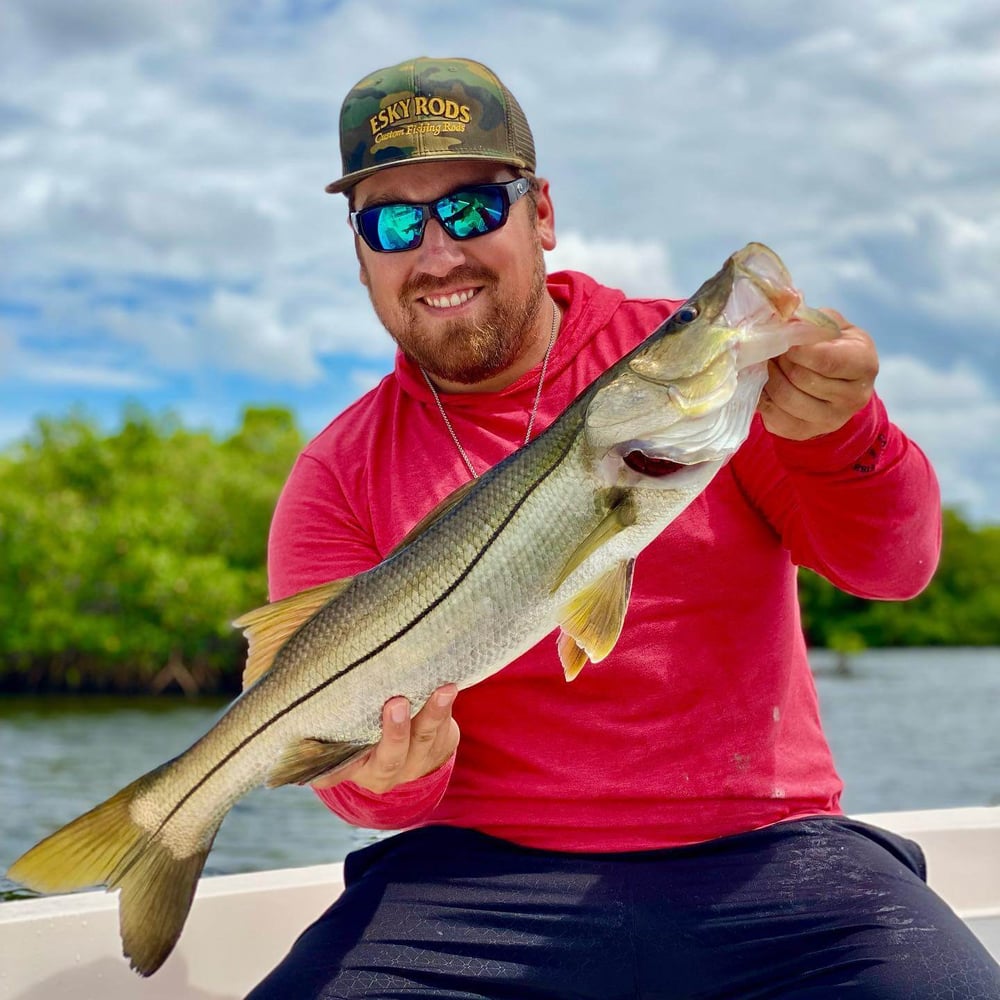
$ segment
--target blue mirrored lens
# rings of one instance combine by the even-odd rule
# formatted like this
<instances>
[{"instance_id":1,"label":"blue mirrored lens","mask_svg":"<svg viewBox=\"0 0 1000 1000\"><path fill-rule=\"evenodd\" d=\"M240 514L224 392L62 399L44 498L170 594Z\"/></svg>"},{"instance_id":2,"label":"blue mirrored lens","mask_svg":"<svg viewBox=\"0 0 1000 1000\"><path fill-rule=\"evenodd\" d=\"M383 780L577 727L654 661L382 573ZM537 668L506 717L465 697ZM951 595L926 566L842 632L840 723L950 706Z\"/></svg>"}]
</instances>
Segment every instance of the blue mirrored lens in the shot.
<instances>
[{"instance_id":1,"label":"blue mirrored lens","mask_svg":"<svg viewBox=\"0 0 1000 1000\"><path fill-rule=\"evenodd\" d=\"M387 251L407 249L419 243L423 231L424 213L421 206L402 204L392 204L373 208L360 213L359 222L365 238L372 245Z\"/></svg>"},{"instance_id":2,"label":"blue mirrored lens","mask_svg":"<svg viewBox=\"0 0 1000 1000\"><path fill-rule=\"evenodd\" d=\"M498 228L504 220L505 207L504 190L500 187L481 187L471 190L457 192L440 199L434 206L436 215L449 233L457 239L464 239L489 232Z\"/></svg>"}]
</instances>

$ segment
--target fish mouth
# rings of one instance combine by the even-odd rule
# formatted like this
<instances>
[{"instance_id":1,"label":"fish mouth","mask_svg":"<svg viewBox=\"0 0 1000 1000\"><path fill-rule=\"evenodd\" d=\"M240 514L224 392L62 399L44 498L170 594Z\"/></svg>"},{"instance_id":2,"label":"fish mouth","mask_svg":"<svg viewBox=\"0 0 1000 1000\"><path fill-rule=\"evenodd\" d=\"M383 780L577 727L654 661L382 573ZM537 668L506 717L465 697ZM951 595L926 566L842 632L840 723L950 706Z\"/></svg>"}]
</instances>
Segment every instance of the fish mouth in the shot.
<instances>
[{"instance_id":1,"label":"fish mouth","mask_svg":"<svg viewBox=\"0 0 1000 1000\"><path fill-rule=\"evenodd\" d=\"M630 357L626 375L597 394L587 414L588 435L595 446L604 447L634 473L651 477L664 477L686 466L727 460L746 438L767 374L767 360L785 352L790 346L828 339L840 332L832 319L805 305L779 256L761 244L750 244L728 259L720 272L709 281ZM676 321L684 310L696 313L693 322Z\"/></svg>"},{"instance_id":2,"label":"fish mouth","mask_svg":"<svg viewBox=\"0 0 1000 1000\"><path fill-rule=\"evenodd\" d=\"M720 323L739 333L734 346L737 367L740 371L784 353L791 346L810 344L835 338L841 332L835 321L825 314L806 305L801 293L793 286L791 276L781 259L771 250L762 244L752 243L731 257L733 273L732 286L720 316Z\"/></svg>"}]
</instances>

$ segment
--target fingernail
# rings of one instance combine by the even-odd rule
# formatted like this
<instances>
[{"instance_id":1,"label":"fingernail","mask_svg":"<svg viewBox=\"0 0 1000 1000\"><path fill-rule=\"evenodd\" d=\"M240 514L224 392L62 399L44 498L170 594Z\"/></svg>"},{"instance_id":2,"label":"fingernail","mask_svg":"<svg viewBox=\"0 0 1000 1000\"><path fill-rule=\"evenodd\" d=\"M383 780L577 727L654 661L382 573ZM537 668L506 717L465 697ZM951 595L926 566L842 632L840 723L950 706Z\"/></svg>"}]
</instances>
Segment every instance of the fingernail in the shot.
<instances>
[{"instance_id":1,"label":"fingernail","mask_svg":"<svg viewBox=\"0 0 1000 1000\"><path fill-rule=\"evenodd\" d=\"M400 701L390 706L389 712L390 720L396 724L401 724L405 722L408 717L409 711L409 706L404 702Z\"/></svg>"},{"instance_id":2,"label":"fingernail","mask_svg":"<svg viewBox=\"0 0 1000 1000\"><path fill-rule=\"evenodd\" d=\"M437 692L435 697L436 703L440 708L446 708L451 705L455 698L457 693L458 692L452 690L450 691L441 691Z\"/></svg>"}]
</instances>

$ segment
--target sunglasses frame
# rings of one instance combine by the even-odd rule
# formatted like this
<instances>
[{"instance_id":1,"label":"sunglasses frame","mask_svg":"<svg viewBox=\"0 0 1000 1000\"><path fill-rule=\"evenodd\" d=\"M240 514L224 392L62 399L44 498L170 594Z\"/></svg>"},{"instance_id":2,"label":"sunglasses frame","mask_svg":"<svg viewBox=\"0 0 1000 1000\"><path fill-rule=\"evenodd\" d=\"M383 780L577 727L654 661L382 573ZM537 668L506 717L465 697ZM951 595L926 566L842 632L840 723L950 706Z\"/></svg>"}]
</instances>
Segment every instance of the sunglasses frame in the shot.
<instances>
[{"instance_id":1,"label":"sunglasses frame","mask_svg":"<svg viewBox=\"0 0 1000 1000\"><path fill-rule=\"evenodd\" d=\"M355 232L374 253L398 253L416 249L422 244L428 220L433 217L442 227L449 237L457 241L464 241L496 232L506 224L511 206L527 194L530 189L530 181L523 176L510 181L473 185L464 185L429 203L394 202L378 204L350 212L349 218ZM461 194L479 192L487 189L500 191L502 207L500 219L494 227L481 232L473 232L465 236L459 236L449 230L449 222L440 215L440 204ZM396 207L421 209L420 228L415 242L407 247L387 248L373 244L365 232L360 220L362 215Z\"/></svg>"}]
</instances>

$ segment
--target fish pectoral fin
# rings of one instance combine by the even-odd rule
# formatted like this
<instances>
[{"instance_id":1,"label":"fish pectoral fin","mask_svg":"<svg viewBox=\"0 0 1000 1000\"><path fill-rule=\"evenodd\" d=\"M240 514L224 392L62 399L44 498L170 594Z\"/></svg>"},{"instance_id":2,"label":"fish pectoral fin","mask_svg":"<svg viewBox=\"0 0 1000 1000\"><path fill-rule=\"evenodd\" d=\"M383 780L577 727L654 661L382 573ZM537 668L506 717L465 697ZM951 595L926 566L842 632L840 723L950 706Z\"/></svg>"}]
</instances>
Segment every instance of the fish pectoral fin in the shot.
<instances>
[{"instance_id":1,"label":"fish pectoral fin","mask_svg":"<svg viewBox=\"0 0 1000 1000\"><path fill-rule=\"evenodd\" d=\"M329 742L311 738L306 738L287 746L268 775L266 783L269 788L287 784L305 784L328 772L345 766L369 751L375 745L357 741Z\"/></svg>"},{"instance_id":2,"label":"fish pectoral fin","mask_svg":"<svg viewBox=\"0 0 1000 1000\"><path fill-rule=\"evenodd\" d=\"M447 496L419 521L414 526L388 554L387 559L406 547L459 504L472 489L476 487L478 481L474 479L460 486Z\"/></svg>"},{"instance_id":3,"label":"fish pectoral fin","mask_svg":"<svg viewBox=\"0 0 1000 1000\"><path fill-rule=\"evenodd\" d=\"M274 602L247 613L233 621L233 626L243 630L248 642L248 652L242 680L243 689L248 688L270 669L277 654L287 640L323 607L344 590L354 577L350 577L307 589L282 600Z\"/></svg>"},{"instance_id":4,"label":"fish pectoral fin","mask_svg":"<svg viewBox=\"0 0 1000 1000\"><path fill-rule=\"evenodd\" d=\"M628 604L633 574L634 558L618 563L602 576L579 592L563 607L560 622L562 633L558 641L558 650L567 681L573 680L587 662L599 662L611 652L621 632Z\"/></svg>"},{"instance_id":5,"label":"fish pectoral fin","mask_svg":"<svg viewBox=\"0 0 1000 1000\"><path fill-rule=\"evenodd\" d=\"M635 523L635 513L634 508L627 494L620 501L614 504L597 526L583 539L570 556L551 590L553 594L587 558L616 536L620 532Z\"/></svg>"}]
</instances>

